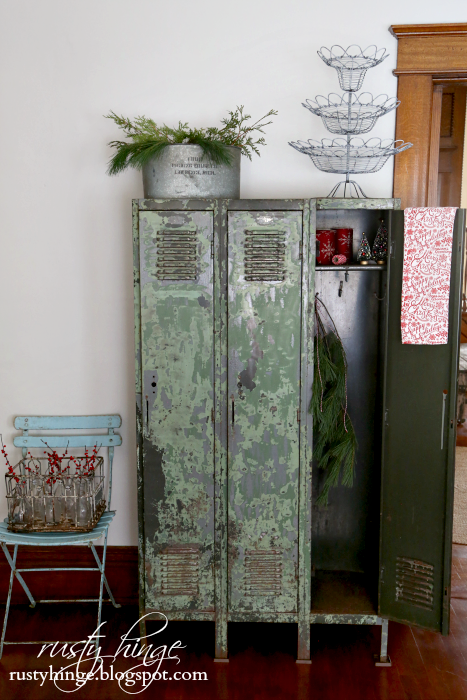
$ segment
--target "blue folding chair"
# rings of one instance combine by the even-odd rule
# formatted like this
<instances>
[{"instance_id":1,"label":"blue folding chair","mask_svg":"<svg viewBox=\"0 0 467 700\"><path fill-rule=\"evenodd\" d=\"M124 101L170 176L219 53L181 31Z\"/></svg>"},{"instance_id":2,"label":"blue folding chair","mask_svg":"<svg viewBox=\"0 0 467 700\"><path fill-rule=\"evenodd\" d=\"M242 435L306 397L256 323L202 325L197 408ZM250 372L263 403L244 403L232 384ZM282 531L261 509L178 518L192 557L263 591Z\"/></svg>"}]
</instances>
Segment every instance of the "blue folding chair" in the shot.
<instances>
[{"instance_id":1,"label":"blue folding chair","mask_svg":"<svg viewBox=\"0 0 467 700\"><path fill-rule=\"evenodd\" d=\"M41 532L33 533L8 531L8 519L0 524L0 545L11 568L9 588L0 647L0 658L2 657L4 644L44 644L52 642L46 641L14 642L5 640L6 630L11 600L14 578L20 583L30 602L30 607L35 607L36 603L55 603L72 602L68 600L43 600L35 601L21 574L30 571L100 571L100 597L89 599L74 599L73 602L98 602L98 617L97 626L101 625L101 619L104 584L110 597L104 602L111 602L115 608L121 607L115 601L105 576L105 568L108 530L116 511L110 511L114 449L122 443L121 436L113 431L121 425L121 417L117 415L92 415L90 416L22 416L15 419L14 427L22 431L22 436L14 438L14 446L22 448L23 459L27 457L28 450L32 448L44 448L44 442L52 449L99 446L108 448L109 475L108 480L108 500L107 507L94 529L89 532ZM70 567L17 569L16 564L18 546L61 546L87 544L91 549L98 567ZM40 434L30 435L28 431L81 430L107 429L105 434L70 434L48 435ZM94 546L94 542L104 536L103 556L101 562ZM8 545L13 546L13 555L9 552ZM96 653L98 646L98 638L95 642Z\"/></svg>"}]
</instances>

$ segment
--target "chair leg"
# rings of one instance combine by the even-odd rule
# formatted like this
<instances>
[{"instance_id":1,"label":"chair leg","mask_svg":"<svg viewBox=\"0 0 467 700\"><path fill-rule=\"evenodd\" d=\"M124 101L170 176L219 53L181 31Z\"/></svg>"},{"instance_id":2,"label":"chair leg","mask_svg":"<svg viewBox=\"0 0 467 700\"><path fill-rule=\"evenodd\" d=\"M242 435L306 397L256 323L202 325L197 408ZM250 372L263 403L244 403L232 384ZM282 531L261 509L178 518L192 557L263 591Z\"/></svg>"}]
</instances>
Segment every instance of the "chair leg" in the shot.
<instances>
[{"instance_id":1,"label":"chair leg","mask_svg":"<svg viewBox=\"0 0 467 700\"><path fill-rule=\"evenodd\" d=\"M30 607L35 608L36 602L31 593L26 583L20 573L16 569L15 561L11 557L5 543L0 543L3 550L6 558L12 570L18 581L22 587L28 598L30 602ZM15 553L17 550L18 545L15 545Z\"/></svg>"},{"instance_id":2,"label":"chair leg","mask_svg":"<svg viewBox=\"0 0 467 700\"><path fill-rule=\"evenodd\" d=\"M9 562L11 567L10 579L9 588L4 618L1 641L0 646L0 659L2 658L4 642L11 599L15 572L16 559L17 555L18 545L14 545L14 551L12 560ZM5 546L2 542L2 549Z\"/></svg>"},{"instance_id":3,"label":"chair leg","mask_svg":"<svg viewBox=\"0 0 467 700\"><path fill-rule=\"evenodd\" d=\"M104 573L105 569L106 553L107 546L108 528L105 533L104 542L102 562L101 567L100 590L99 595L98 616L98 620L97 624L98 630L101 623L103 591L105 575ZM95 642L96 656L98 652L99 641L97 636Z\"/></svg>"},{"instance_id":4,"label":"chair leg","mask_svg":"<svg viewBox=\"0 0 467 700\"><path fill-rule=\"evenodd\" d=\"M112 603L115 608L120 608L122 604L117 604L112 593L104 573L104 584L106 588L107 592ZM101 568L101 563L98 556L93 544L91 541L90 546L100 571L104 571Z\"/></svg>"}]
</instances>

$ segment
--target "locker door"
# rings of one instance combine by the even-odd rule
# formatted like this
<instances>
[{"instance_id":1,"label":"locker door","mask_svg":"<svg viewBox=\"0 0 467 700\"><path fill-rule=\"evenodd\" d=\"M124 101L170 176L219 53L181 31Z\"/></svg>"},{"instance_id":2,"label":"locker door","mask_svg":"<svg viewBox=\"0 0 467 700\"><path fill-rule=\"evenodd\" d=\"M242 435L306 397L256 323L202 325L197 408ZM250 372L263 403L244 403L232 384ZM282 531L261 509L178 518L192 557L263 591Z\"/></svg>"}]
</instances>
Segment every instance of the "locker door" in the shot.
<instances>
[{"instance_id":1,"label":"locker door","mask_svg":"<svg viewBox=\"0 0 467 700\"><path fill-rule=\"evenodd\" d=\"M241 613L292 613L297 611L297 577L299 441L298 412L300 405L301 262L302 212L230 212L228 222L229 275L228 280L228 399L229 601L230 619Z\"/></svg>"},{"instance_id":2,"label":"locker door","mask_svg":"<svg viewBox=\"0 0 467 700\"><path fill-rule=\"evenodd\" d=\"M403 212L393 211L391 226L391 250L389 263L387 336L384 411L379 606L380 614L394 620L411 623L447 633L449 629L449 613L454 463L456 435L456 401L462 270L465 222L465 211L459 210L455 219L450 293L449 336L447 345L402 345L400 324L403 259Z\"/></svg>"},{"instance_id":3,"label":"locker door","mask_svg":"<svg viewBox=\"0 0 467 700\"><path fill-rule=\"evenodd\" d=\"M169 212L141 211L140 216L141 323L144 504L144 534L146 585L146 608L164 611L214 610L213 558L214 518L213 412L213 265L211 250L213 231L213 215L209 212Z\"/></svg>"}]
</instances>

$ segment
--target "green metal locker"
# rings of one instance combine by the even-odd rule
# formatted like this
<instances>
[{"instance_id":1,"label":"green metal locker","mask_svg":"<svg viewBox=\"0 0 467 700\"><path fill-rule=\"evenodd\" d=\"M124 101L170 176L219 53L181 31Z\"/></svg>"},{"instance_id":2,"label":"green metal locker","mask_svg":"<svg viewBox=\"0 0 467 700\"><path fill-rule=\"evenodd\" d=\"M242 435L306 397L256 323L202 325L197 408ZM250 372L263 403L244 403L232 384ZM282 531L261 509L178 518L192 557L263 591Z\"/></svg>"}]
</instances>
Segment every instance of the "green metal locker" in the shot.
<instances>
[{"instance_id":1,"label":"green metal locker","mask_svg":"<svg viewBox=\"0 0 467 700\"><path fill-rule=\"evenodd\" d=\"M227 660L227 622L258 621L298 623L298 662L310 663L310 624L374 624L383 626L379 663L387 663L387 619L405 621L448 633L457 365L465 212L457 212L451 283L449 344L444 346L402 346L400 337L403 219L396 200L197 200L135 200L133 205L140 574L140 615L162 612L171 620L210 620L216 622L215 659ZM312 463L312 418L308 411L313 377L314 297L318 293L330 308L346 348L349 365L349 407L359 444L354 488L334 488L327 508L315 505L323 476ZM315 229L351 225L357 238L364 230L372 241L382 212L389 226L390 252L387 267L315 268ZM448 398L443 429L440 421L446 390Z\"/></svg>"}]
</instances>

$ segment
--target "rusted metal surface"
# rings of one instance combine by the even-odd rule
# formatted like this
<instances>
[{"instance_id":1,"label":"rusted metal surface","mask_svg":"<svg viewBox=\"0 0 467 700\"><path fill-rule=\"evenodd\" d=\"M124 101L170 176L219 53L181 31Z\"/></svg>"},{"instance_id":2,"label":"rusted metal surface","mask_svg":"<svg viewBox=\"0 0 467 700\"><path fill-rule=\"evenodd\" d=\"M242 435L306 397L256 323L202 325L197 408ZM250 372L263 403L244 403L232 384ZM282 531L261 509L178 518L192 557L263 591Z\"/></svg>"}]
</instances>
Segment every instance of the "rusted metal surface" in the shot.
<instances>
[{"instance_id":1,"label":"rusted metal surface","mask_svg":"<svg viewBox=\"0 0 467 700\"><path fill-rule=\"evenodd\" d=\"M376 222L380 209L397 207L395 200L371 200L363 211L357 204L333 200L331 213L325 200L137 200L134 222L137 419L140 445L139 474L141 614L161 611L172 620L216 620L216 658L227 659L227 621L298 622L298 659L310 658L310 624L384 624L376 614L348 614L352 607L339 613L311 612L311 490L312 418L308 411L313 375L313 303L314 295L316 208L321 209L320 217L359 217L359 225Z\"/></svg>"},{"instance_id":2,"label":"rusted metal surface","mask_svg":"<svg viewBox=\"0 0 467 700\"><path fill-rule=\"evenodd\" d=\"M195 144L174 144L168 146L156 157L144 164L142 169L144 193L147 198L170 197L230 197L239 198L240 192L241 150L237 147L229 147L231 165L213 163L203 152L200 146Z\"/></svg>"},{"instance_id":3,"label":"rusted metal surface","mask_svg":"<svg viewBox=\"0 0 467 700\"><path fill-rule=\"evenodd\" d=\"M396 562L396 589L395 594L396 600L414 605L429 610L433 610L434 570L434 566L417 560L410 559L406 557L397 557Z\"/></svg>"},{"instance_id":4,"label":"rusted metal surface","mask_svg":"<svg viewBox=\"0 0 467 700\"><path fill-rule=\"evenodd\" d=\"M145 597L145 570L144 566L145 560L144 535L144 466L142 445L143 441L142 409L141 346L141 313L140 272L139 213L139 200L133 200L132 205L133 268L135 355L135 389L136 411L136 452L137 474L138 524L138 566L140 635L143 640L146 636L145 609L146 604Z\"/></svg>"},{"instance_id":5,"label":"rusted metal surface","mask_svg":"<svg viewBox=\"0 0 467 700\"><path fill-rule=\"evenodd\" d=\"M214 530L213 381L214 377L213 310L213 259L212 255L213 213L195 212L140 212L141 336L144 485L144 538L146 574L145 597L147 606L165 610L214 610L214 589L213 564ZM167 587L167 549L182 545L198 546L199 558L196 569L198 581L190 580L190 585L177 589L170 583ZM167 255L166 241L188 236L196 246L185 254ZM177 270L187 257L196 274L167 274L161 271L170 257L176 258Z\"/></svg>"},{"instance_id":6,"label":"rusted metal surface","mask_svg":"<svg viewBox=\"0 0 467 700\"><path fill-rule=\"evenodd\" d=\"M299 451L299 496L298 519L299 532L298 555L298 644L297 656L299 660L310 660L310 634L309 613L311 605L311 587L312 477L313 417L309 412L309 398L311 394L313 379L314 323L314 298L316 239L316 201L305 202L303 213L303 234L301 254L302 270L302 296L300 376Z\"/></svg>"},{"instance_id":7,"label":"rusted metal surface","mask_svg":"<svg viewBox=\"0 0 467 700\"><path fill-rule=\"evenodd\" d=\"M316 200L318 210L327 209L335 210L340 209L353 210L390 209L400 209L401 201L400 199L377 199L367 198L363 199L349 198L343 199L321 198Z\"/></svg>"},{"instance_id":8,"label":"rusted metal surface","mask_svg":"<svg viewBox=\"0 0 467 700\"><path fill-rule=\"evenodd\" d=\"M228 376L229 570L229 611L293 612L297 610L298 545L298 491L299 445L298 423L300 404L301 261L302 212L265 212L230 212L228 219L229 248L228 313ZM269 571L264 571L261 596L252 594L251 575L258 586L260 577L258 561L252 562L252 551L263 552L270 563ZM256 246L256 254L262 257L261 274L251 274L251 241L254 236L262 242ZM284 261L279 270L270 253L271 249L280 251ZM272 577L280 572L276 552L281 554L280 585L272 588Z\"/></svg>"},{"instance_id":9,"label":"rusted metal surface","mask_svg":"<svg viewBox=\"0 0 467 700\"><path fill-rule=\"evenodd\" d=\"M362 625L382 625L383 621L382 618L376 615L358 614L333 614L318 613L310 615L310 624L339 624Z\"/></svg>"}]
</instances>

